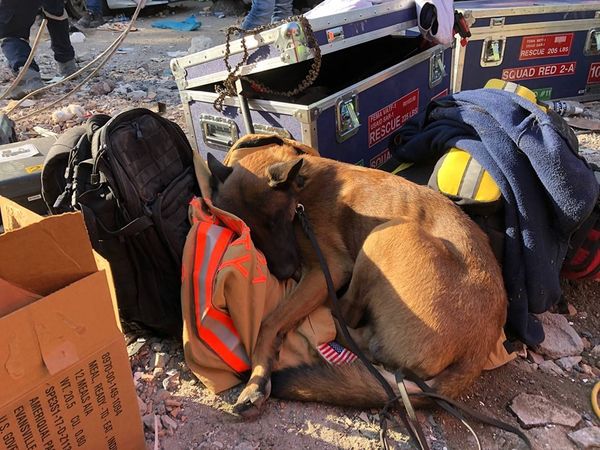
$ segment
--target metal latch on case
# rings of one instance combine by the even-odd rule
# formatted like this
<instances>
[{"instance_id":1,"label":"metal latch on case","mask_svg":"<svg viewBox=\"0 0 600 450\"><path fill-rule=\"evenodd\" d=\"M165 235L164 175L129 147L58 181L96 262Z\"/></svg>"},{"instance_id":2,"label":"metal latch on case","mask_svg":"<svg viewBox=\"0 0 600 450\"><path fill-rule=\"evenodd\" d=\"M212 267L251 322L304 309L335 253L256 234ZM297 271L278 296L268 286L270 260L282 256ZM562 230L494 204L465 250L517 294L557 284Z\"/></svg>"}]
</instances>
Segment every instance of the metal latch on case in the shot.
<instances>
[{"instance_id":1,"label":"metal latch on case","mask_svg":"<svg viewBox=\"0 0 600 450\"><path fill-rule=\"evenodd\" d=\"M434 87L440 83L446 74L446 68L443 59L444 55L443 51L437 51L431 56L430 60L429 83L429 87Z\"/></svg>"},{"instance_id":2,"label":"metal latch on case","mask_svg":"<svg viewBox=\"0 0 600 450\"><path fill-rule=\"evenodd\" d=\"M224 118L207 114L201 114L199 118L203 141L208 146L214 148L228 150L239 137L239 132L236 123L231 119Z\"/></svg>"},{"instance_id":3,"label":"metal latch on case","mask_svg":"<svg viewBox=\"0 0 600 450\"><path fill-rule=\"evenodd\" d=\"M483 43L481 59L481 66L484 67L497 66L501 64L503 60L504 53L506 41L505 36L500 38L486 38Z\"/></svg>"},{"instance_id":4,"label":"metal latch on case","mask_svg":"<svg viewBox=\"0 0 600 450\"><path fill-rule=\"evenodd\" d=\"M341 143L357 133L360 126L360 121L358 109L358 97L354 94L350 95L352 96L339 98L336 104L336 140Z\"/></svg>"},{"instance_id":5,"label":"metal latch on case","mask_svg":"<svg viewBox=\"0 0 600 450\"><path fill-rule=\"evenodd\" d=\"M585 45L584 54L589 56L590 55L595 55L600 54L600 29L597 28L589 30Z\"/></svg>"}]
</instances>

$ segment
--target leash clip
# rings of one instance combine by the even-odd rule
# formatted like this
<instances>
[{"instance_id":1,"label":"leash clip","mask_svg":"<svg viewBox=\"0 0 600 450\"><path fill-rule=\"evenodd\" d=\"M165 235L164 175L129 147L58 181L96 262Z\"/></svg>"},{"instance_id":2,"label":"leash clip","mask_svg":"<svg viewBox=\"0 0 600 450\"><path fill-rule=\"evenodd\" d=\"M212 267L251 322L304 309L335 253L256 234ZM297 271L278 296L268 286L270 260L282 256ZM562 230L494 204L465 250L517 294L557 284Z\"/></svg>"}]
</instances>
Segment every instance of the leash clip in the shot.
<instances>
[{"instance_id":1,"label":"leash clip","mask_svg":"<svg viewBox=\"0 0 600 450\"><path fill-rule=\"evenodd\" d=\"M298 203L295 210L297 215L303 214L305 210L303 205L304 204Z\"/></svg>"}]
</instances>

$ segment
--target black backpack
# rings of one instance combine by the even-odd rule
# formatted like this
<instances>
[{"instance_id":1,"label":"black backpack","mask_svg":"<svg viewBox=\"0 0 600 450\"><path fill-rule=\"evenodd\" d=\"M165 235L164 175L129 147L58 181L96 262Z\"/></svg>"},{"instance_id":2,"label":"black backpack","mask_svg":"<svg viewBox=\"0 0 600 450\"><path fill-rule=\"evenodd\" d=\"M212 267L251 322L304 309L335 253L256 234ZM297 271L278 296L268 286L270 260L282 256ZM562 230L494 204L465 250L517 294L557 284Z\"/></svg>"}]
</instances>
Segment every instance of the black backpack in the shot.
<instances>
[{"instance_id":1,"label":"black backpack","mask_svg":"<svg viewBox=\"0 0 600 450\"><path fill-rule=\"evenodd\" d=\"M184 133L178 125L149 110L141 108L123 112L112 118L104 115L92 116L86 124L68 131L59 138L46 159L42 173L42 196L53 214L77 210L82 211L93 248L109 261L113 274L121 318L125 324L139 325L162 335L181 336L182 322L180 295L181 273L181 258L186 237L190 227L187 214L189 202L199 191L193 168L193 151Z\"/></svg>"}]
</instances>

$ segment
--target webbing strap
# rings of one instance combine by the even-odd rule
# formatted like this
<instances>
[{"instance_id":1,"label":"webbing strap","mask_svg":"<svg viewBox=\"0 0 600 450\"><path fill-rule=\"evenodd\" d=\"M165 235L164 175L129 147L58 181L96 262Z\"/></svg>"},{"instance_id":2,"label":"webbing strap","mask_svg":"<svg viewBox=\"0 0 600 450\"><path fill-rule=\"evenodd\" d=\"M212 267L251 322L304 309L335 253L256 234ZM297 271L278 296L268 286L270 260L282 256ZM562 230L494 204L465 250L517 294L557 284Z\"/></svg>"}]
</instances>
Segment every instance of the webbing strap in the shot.
<instances>
[{"instance_id":1,"label":"webbing strap","mask_svg":"<svg viewBox=\"0 0 600 450\"><path fill-rule=\"evenodd\" d=\"M381 374L366 357L360 349L350 334L348 330L340 310L339 302L328 265L318 243L310 222L305 213L303 204L298 204L296 208L296 214L299 219L303 230L310 242L316 254L325 278L328 294L334 306L335 315L340 323L342 333L351 351L355 353L371 374L381 385L389 399L389 402L381 413L381 427L380 440L384 449L389 449L386 437L387 426L386 422L387 410L389 406L397 401L395 394L392 388ZM400 416L410 436L418 446L419 449L425 450L429 450L429 446L424 436L418 421L414 421L403 409L399 409Z\"/></svg>"}]
</instances>

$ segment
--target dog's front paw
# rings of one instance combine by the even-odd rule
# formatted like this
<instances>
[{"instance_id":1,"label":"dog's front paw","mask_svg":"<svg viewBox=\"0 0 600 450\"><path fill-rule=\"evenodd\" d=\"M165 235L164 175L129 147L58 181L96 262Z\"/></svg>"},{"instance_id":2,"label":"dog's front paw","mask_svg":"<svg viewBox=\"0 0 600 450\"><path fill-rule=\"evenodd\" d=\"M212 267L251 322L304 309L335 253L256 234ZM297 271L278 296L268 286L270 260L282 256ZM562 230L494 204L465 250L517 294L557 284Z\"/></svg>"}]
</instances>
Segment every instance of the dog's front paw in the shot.
<instances>
[{"instance_id":1,"label":"dog's front paw","mask_svg":"<svg viewBox=\"0 0 600 450\"><path fill-rule=\"evenodd\" d=\"M254 382L250 382L244 389L239 396L234 408L234 412L244 418L249 420L257 418L261 414L265 401L269 398L271 387L271 383L270 379Z\"/></svg>"}]
</instances>

